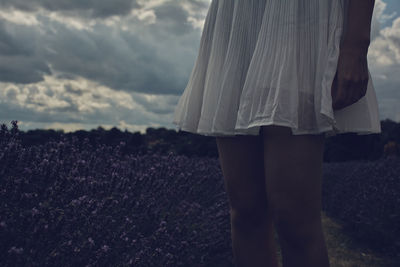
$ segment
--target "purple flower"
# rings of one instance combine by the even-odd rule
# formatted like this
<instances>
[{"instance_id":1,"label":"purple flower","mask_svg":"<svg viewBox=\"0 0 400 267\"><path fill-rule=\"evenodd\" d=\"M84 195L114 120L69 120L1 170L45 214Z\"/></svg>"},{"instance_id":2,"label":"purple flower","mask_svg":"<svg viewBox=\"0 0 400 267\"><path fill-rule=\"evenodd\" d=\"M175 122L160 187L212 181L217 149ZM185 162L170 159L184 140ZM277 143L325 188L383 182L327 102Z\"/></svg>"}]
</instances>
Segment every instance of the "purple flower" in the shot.
<instances>
[{"instance_id":1,"label":"purple flower","mask_svg":"<svg viewBox=\"0 0 400 267\"><path fill-rule=\"evenodd\" d=\"M8 251L8 253L12 253L21 254L23 252L23 248L21 247L22 248L18 248L14 246L12 246Z\"/></svg>"},{"instance_id":2,"label":"purple flower","mask_svg":"<svg viewBox=\"0 0 400 267\"><path fill-rule=\"evenodd\" d=\"M32 211L32 215L35 215L39 213L38 209L35 208L37 207L33 207L31 213Z\"/></svg>"},{"instance_id":3,"label":"purple flower","mask_svg":"<svg viewBox=\"0 0 400 267\"><path fill-rule=\"evenodd\" d=\"M110 249L108 245L103 245L102 248L102 250L106 252Z\"/></svg>"}]
</instances>

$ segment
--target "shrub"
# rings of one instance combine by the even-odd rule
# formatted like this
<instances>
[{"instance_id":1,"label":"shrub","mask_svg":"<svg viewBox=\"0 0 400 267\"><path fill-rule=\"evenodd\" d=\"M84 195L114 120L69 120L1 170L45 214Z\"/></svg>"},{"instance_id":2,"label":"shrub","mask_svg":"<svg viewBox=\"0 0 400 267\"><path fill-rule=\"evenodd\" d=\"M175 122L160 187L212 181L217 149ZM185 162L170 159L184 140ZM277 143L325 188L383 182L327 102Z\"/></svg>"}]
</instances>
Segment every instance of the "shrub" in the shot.
<instances>
[{"instance_id":1,"label":"shrub","mask_svg":"<svg viewBox=\"0 0 400 267\"><path fill-rule=\"evenodd\" d=\"M324 164L324 173L322 190L323 200L323 208L327 214L340 220L344 225L344 230L359 241L381 252L388 252L393 256L400 248L400 243L397 239L400 234L400 208L400 158L390 157L371 162L355 161L349 162Z\"/></svg>"},{"instance_id":2,"label":"shrub","mask_svg":"<svg viewBox=\"0 0 400 267\"><path fill-rule=\"evenodd\" d=\"M95 148L86 140L81 144L74 138L70 143L63 140L26 148L22 146L18 139L18 130L15 122L10 132L5 125L1 125L0 174L0 240L1 266L21 266L25 265L42 266L72 265L87 266L204 266L209 265L232 266L231 257L229 210L217 161L203 158L190 158L169 154L144 154L122 156L121 150L125 143L114 147L103 145Z\"/></svg>"}]
</instances>

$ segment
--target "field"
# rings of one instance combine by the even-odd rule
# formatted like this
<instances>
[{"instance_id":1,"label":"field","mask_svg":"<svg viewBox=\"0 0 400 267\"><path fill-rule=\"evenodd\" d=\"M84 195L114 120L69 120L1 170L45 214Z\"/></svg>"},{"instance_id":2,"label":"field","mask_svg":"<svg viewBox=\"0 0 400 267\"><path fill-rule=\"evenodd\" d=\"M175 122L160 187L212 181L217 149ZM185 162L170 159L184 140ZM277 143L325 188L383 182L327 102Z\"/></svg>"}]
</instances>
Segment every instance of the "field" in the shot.
<instances>
[{"instance_id":1,"label":"field","mask_svg":"<svg viewBox=\"0 0 400 267\"><path fill-rule=\"evenodd\" d=\"M114 147L103 145L92 146L87 140L82 143L75 139L71 141L49 142L43 145L25 147L18 141L18 128L9 129L3 124L0 133L0 256L0 266L213 266L233 266L232 258L228 204L218 160L202 157L190 158L172 153L161 154L157 153L122 154L123 142ZM399 222L400 158L388 158L373 162L324 163L323 206L323 220L331 266L399 266Z\"/></svg>"}]
</instances>

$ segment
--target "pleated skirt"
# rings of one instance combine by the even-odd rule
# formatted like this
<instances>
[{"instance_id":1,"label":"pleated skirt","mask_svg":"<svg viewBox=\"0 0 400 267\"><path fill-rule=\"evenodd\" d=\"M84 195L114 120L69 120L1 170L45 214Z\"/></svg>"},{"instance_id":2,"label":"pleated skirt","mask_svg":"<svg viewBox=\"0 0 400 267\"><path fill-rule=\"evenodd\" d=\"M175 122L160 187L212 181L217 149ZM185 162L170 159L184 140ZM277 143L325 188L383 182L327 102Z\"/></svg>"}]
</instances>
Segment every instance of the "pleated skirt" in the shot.
<instances>
[{"instance_id":1,"label":"pleated skirt","mask_svg":"<svg viewBox=\"0 0 400 267\"><path fill-rule=\"evenodd\" d=\"M339 55L339 48L346 30L348 0L212 0L203 27L198 54L188 82L176 106L172 123L176 125L176 129L207 136L246 135L259 135L262 125L277 125L289 127L294 135L325 133L326 138L341 133L352 132L361 135L381 132L377 99L370 72L366 95L357 102L343 109L334 111L332 107L331 86L336 73Z\"/></svg>"}]
</instances>

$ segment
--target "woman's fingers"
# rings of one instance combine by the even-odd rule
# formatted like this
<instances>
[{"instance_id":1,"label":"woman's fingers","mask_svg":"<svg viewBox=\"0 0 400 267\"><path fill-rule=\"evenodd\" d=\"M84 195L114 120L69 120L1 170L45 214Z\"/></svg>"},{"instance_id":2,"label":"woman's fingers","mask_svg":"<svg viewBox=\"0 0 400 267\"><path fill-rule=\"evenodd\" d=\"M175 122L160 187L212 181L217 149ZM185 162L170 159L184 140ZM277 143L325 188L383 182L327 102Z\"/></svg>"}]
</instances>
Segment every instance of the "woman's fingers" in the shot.
<instances>
[{"instance_id":1,"label":"woman's fingers","mask_svg":"<svg viewBox=\"0 0 400 267\"><path fill-rule=\"evenodd\" d=\"M344 108L357 102L363 97L365 96L367 88L368 81L364 82L353 83L344 81L340 82L338 82L337 88L333 87L333 94L332 96L333 102L332 106L334 110L339 110Z\"/></svg>"},{"instance_id":2,"label":"woman's fingers","mask_svg":"<svg viewBox=\"0 0 400 267\"><path fill-rule=\"evenodd\" d=\"M354 90L352 90L351 103L352 104L356 103L357 102L363 97L365 96L367 90L368 80L363 80L359 82L354 84L352 88L358 88Z\"/></svg>"},{"instance_id":3,"label":"woman's fingers","mask_svg":"<svg viewBox=\"0 0 400 267\"><path fill-rule=\"evenodd\" d=\"M331 90L332 102L332 106L333 110L340 110L359 101L362 97L366 95L369 78L367 60L365 55L356 51L345 51L340 52L337 70L333 81Z\"/></svg>"},{"instance_id":4,"label":"woman's fingers","mask_svg":"<svg viewBox=\"0 0 400 267\"><path fill-rule=\"evenodd\" d=\"M339 73L337 72L334 79L334 82L332 90L332 105L334 110L338 110L343 108L349 105L352 100L351 97L351 82L340 77Z\"/></svg>"},{"instance_id":5,"label":"woman's fingers","mask_svg":"<svg viewBox=\"0 0 400 267\"><path fill-rule=\"evenodd\" d=\"M350 80L342 80L338 79L336 87L332 86L332 98L333 102L332 106L334 110L339 110L351 105L359 101L366 94L366 90L368 81L357 82L353 82Z\"/></svg>"},{"instance_id":6,"label":"woman's fingers","mask_svg":"<svg viewBox=\"0 0 400 267\"><path fill-rule=\"evenodd\" d=\"M362 66L360 71L356 72L355 78L353 77L352 85L350 86L354 89L352 90L351 91L351 104L358 102L361 98L365 96L366 94L368 83L369 76L368 75L368 68L366 64L366 62L362 62Z\"/></svg>"},{"instance_id":7,"label":"woman's fingers","mask_svg":"<svg viewBox=\"0 0 400 267\"><path fill-rule=\"evenodd\" d=\"M339 96L340 92L338 86L337 72L336 72L332 85L331 91L332 101L332 106L334 110L338 109L342 106L341 105L340 101L341 102L342 97Z\"/></svg>"}]
</instances>

